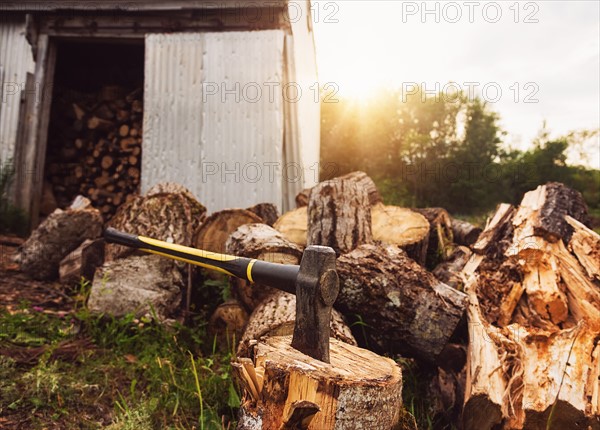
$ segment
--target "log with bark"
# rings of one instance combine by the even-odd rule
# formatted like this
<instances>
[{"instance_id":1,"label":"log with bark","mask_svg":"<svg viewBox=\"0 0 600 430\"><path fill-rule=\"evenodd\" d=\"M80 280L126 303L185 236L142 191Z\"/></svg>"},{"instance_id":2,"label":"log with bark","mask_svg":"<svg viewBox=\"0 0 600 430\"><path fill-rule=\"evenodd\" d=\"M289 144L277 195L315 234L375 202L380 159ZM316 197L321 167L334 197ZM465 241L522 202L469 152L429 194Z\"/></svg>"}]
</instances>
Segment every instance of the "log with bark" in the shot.
<instances>
[{"instance_id":1,"label":"log with bark","mask_svg":"<svg viewBox=\"0 0 600 430\"><path fill-rule=\"evenodd\" d=\"M252 348L256 343L256 341L264 337L287 336L292 334L296 315L296 297L294 295L277 290L273 290L254 310L250 316L245 330L238 347L238 356L243 357L252 357ZM345 321L343 315L334 309L332 313L331 327L331 337L352 345L356 345L356 341Z\"/></svg>"},{"instance_id":2,"label":"log with bark","mask_svg":"<svg viewBox=\"0 0 600 430\"><path fill-rule=\"evenodd\" d=\"M370 205L373 206L383 201L374 181L365 173L361 171L355 171L339 177L337 179L354 182L358 187L366 190L367 192ZM310 195L312 189L308 188L303 190L296 196L295 201L298 208L308 206Z\"/></svg>"},{"instance_id":3,"label":"log with bark","mask_svg":"<svg viewBox=\"0 0 600 430\"><path fill-rule=\"evenodd\" d=\"M362 245L353 251L340 257L337 262L337 267L341 285L339 297L334 306L346 315L358 315L367 338L369 347L378 351L395 352L433 362L445 346L460 322L466 307L466 295L444 284L406 255L403 250L394 245Z\"/></svg>"},{"instance_id":4,"label":"log with bark","mask_svg":"<svg viewBox=\"0 0 600 430\"><path fill-rule=\"evenodd\" d=\"M373 240L400 246L408 252L411 257L424 265L427 255L429 232L429 224L425 217L409 209L377 204L371 208L371 228ZM302 246L306 246L307 242L308 208L304 206L285 213L275 223L273 227L283 234L285 238ZM347 234L350 225L354 224L354 219L345 224ZM325 226L320 226L319 228L327 227L332 228L334 224L330 223ZM359 225L362 221L356 220Z\"/></svg>"},{"instance_id":5,"label":"log with bark","mask_svg":"<svg viewBox=\"0 0 600 430\"><path fill-rule=\"evenodd\" d=\"M429 239L427 248L425 264L427 268L432 269L449 257L453 249L453 220L447 211L442 208L423 208L419 209L412 209L425 217L429 223Z\"/></svg>"},{"instance_id":6,"label":"log with bark","mask_svg":"<svg viewBox=\"0 0 600 430\"><path fill-rule=\"evenodd\" d=\"M461 291L464 290L463 279L460 275L460 273L472 255L472 251L468 248L464 246L456 246L447 260L437 265L432 272L434 276L445 284Z\"/></svg>"},{"instance_id":7,"label":"log with bark","mask_svg":"<svg viewBox=\"0 0 600 430\"><path fill-rule=\"evenodd\" d=\"M576 249L584 236L596 244L599 238L583 224L588 220L582 195L559 183L549 183L525 194L520 206L501 205L474 246L475 253L462 271L470 301L468 310L469 336L467 383L463 421L465 429L497 429L600 428L600 355L600 284L578 257Z\"/></svg>"},{"instance_id":8,"label":"log with bark","mask_svg":"<svg viewBox=\"0 0 600 430\"><path fill-rule=\"evenodd\" d=\"M148 191L145 196L136 196L131 200L120 207L117 213L107 225L131 234L141 235L186 246L195 246L194 237L205 217L206 210L185 187L177 184L157 184ZM106 260L109 261L136 253L133 249L114 244L107 244L106 249Z\"/></svg>"},{"instance_id":9,"label":"log with bark","mask_svg":"<svg viewBox=\"0 0 600 430\"><path fill-rule=\"evenodd\" d=\"M381 204L373 207L372 212L373 233L374 239L386 244L396 245L405 250L409 256L420 264L424 266L426 262L430 231L429 223L424 216L412 210L393 206L385 206Z\"/></svg>"},{"instance_id":10,"label":"log with bark","mask_svg":"<svg viewBox=\"0 0 600 430\"><path fill-rule=\"evenodd\" d=\"M476 242L482 230L481 228L475 226L469 222L453 218L451 220L451 227L453 236L453 240L456 244L466 246L470 246Z\"/></svg>"},{"instance_id":11,"label":"log with bark","mask_svg":"<svg viewBox=\"0 0 600 430\"><path fill-rule=\"evenodd\" d=\"M364 186L363 181L356 181L354 177L342 177L320 183L311 190L308 207L308 217L307 244L328 246L334 249L338 255L353 251L359 244L372 243L373 239L371 231L371 212L368 191Z\"/></svg>"},{"instance_id":12,"label":"log with bark","mask_svg":"<svg viewBox=\"0 0 600 430\"><path fill-rule=\"evenodd\" d=\"M232 344L233 346L242 336L248 320L249 315L241 304L237 300L231 299L219 305L212 315L209 321L209 335L212 337L216 336L218 345L225 348L230 352Z\"/></svg>"},{"instance_id":13,"label":"log with bark","mask_svg":"<svg viewBox=\"0 0 600 430\"><path fill-rule=\"evenodd\" d=\"M214 252L225 253L225 245L228 238L236 229L242 225L254 223L263 223L262 218L249 210L241 209L226 209L212 214L202 223L195 237L194 241L197 248Z\"/></svg>"},{"instance_id":14,"label":"log with bark","mask_svg":"<svg viewBox=\"0 0 600 430\"><path fill-rule=\"evenodd\" d=\"M57 209L47 217L21 246L17 258L22 271L35 279L46 280L56 279L59 274L59 266L62 259L77 248L85 239L96 239L101 235L103 222L100 212L92 207L90 202L86 197L78 196L66 210Z\"/></svg>"},{"instance_id":15,"label":"log with bark","mask_svg":"<svg viewBox=\"0 0 600 430\"><path fill-rule=\"evenodd\" d=\"M266 225L272 226L276 222L279 217L279 212L277 208L274 204L270 203L260 203L247 209L248 211L252 212L260 217Z\"/></svg>"},{"instance_id":16,"label":"log with bark","mask_svg":"<svg viewBox=\"0 0 600 430\"><path fill-rule=\"evenodd\" d=\"M296 244L285 239L282 234L265 224L245 224L236 229L227 240L225 250L228 254L242 257L253 258L280 264L299 264L302 254L303 248ZM274 293L274 289L261 285L252 285L242 279L232 278L233 291L237 298L251 311L263 300Z\"/></svg>"},{"instance_id":17,"label":"log with bark","mask_svg":"<svg viewBox=\"0 0 600 430\"><path fill-rule=\"evenodd\" d=\"M106 263L96 271L93 281L88 302L88 309L95 313L121 317L132 312L139 317L146 315L152 317L156 315L160 321L173 317L181 301L181 290L183 286L183 279L174 261L155 255L130 256Z\"/></svg>"}]
</instances>

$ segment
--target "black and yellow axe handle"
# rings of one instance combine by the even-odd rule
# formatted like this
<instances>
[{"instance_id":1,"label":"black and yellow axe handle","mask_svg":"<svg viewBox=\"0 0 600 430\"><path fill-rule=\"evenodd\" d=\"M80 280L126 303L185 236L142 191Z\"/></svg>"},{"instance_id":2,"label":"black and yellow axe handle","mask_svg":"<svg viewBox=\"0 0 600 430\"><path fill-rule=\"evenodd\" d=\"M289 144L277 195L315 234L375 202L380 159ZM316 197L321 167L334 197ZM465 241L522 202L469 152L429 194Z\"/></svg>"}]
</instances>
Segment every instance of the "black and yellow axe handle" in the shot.
<instances>
[{"instance_id":1,"label":"black and yellow axe handle","mask_svg":"<svg viewBox=\"0 0 600 430\"><path fill-rule=\"evenodd\" d=\"M143 251L182 261L216 271L255 283L279 289L290 293L295 294L295 285L300 266L272 263L259 260L216 253L166 242L142 236L125 233L109 227L105 230L104 235L107 242L139 249Z\"/></svg>"}]
</instances>

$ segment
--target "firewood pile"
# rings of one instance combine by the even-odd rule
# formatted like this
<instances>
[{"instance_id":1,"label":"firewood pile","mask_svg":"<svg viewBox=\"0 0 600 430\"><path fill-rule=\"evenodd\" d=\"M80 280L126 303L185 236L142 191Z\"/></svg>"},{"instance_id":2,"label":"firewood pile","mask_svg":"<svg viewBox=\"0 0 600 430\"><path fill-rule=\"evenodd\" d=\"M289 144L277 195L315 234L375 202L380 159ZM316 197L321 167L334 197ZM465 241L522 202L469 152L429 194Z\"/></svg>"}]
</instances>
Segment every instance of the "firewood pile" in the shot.
<instances>
[{"instance_id":1,"label":"firewood pile","mask_svg":"<svg viewBox=\"0 0 600 430\"><path fill-rule=\"evenodd\" d=\"M139 189L140 177L143 107L142 99L143 93L141 88L128 93L121 87L105 85L99 93L86 94L71 90L58 92L57 99L53 113L53 127L49 137L46 175L58 207L67 207L76 195L80 194L89 198L105 219L111 219L117 208Z\"/></svg>"},{"instance_id":2,"label":"firewood pile","mask_svg":"<svg viewBox=\"0 0 600 430\"><path fill-rule=\"evenodd\" d=\"M373 181L361 171L320 183L296 197L297 208L279 216L274 205L264 204L250 208L222 210L206 217L205 209L186 188L172 184L160 185L122 205L108 225L129 232L202 249L286 264L299 264L307 245L326 245L336 250L340 292L331 319L331 364L319 363L289 346L296 313L296 296L238 279L230 279L234 299L223 304L211 318L212 334L240 339L234 369L243 392L238 428L303 428L314 429L347 428L390 429L402 421L402 375L396 362L386 357L402 355L432 370L428 396L439 413L448 413L457 428L474 429L600 428L600 236L588 228L587 208L580 193L554 182L528 192L518 207L501 203L482 231L465 222L456 220L442 208L413 209L384 205ZM118 314L144 309L144 299L161 312L162 319L172 317L178 306L189 305L191 290L215 275L178 263L159 265L161 257L144 255L112 244L105 248L106 261L95 273L89 304L98 312ZM96 240L96 233L85 242L61 263L70 277L85 254L98 265L95 251L86 251ZM36 233L35 241L43 242L43 232ZM138 294L140 288L150 288L146 294ZM133 281L142 273L142 283Z\"/></svg>"}]
</instances>

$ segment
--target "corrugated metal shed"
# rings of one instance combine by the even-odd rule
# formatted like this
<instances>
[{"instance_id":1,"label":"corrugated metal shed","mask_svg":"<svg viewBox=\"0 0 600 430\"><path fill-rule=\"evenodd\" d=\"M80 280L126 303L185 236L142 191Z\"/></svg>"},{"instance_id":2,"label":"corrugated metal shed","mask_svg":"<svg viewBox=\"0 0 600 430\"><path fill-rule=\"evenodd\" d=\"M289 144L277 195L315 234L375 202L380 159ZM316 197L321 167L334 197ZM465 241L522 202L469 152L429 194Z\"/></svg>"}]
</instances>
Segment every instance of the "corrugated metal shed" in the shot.
<instances>
[{"instance_id":1,"label":"corrugated metal shed","mask_svg":"<svg viewBox=\"0 0 600 430\"><path fill-rule=\"evenodd\" d=\"M27 72L33 72L34 64L31 52L31 48L25 37L25 21L3 21L0 26L0 81L1 85L0 114L0 160L4 162L13 157L18 125L21 89L25 86Z\"/></svg>"},{"instance_id":2,"label":"corrugated metal shed","mask_svg":"<svg viewBox=\"0 0 600 430\"><path fill-rule=\"evenodd\" d=\"M61 11L77 11L90 12L106 10L134 12L153 11L199 9L233 9L262 7L263 8L286 7L288 0L162 0L104 0L100 1L80 0L47 0L41 1L37 0L31 1L27 0L13 1L2 0L0 4L0 11L32 12L39 13Z\"/></svg>"},{"instance_id":3,"label":"corrugated metal shed","mask_svg":"<svg viewBox=\"0 0 600 430\"><path fill-rule=\"evenodd\" d=\"M268 201L285 208L282 183L284 114L282 92L284 31L279 30L246 32L155 34L146 37L144 138L142 152L142 193L158 182L172 181L181 183L190 189L210 211L231 207L245 207L259 202Z\"/></svg>"}]
</instances>

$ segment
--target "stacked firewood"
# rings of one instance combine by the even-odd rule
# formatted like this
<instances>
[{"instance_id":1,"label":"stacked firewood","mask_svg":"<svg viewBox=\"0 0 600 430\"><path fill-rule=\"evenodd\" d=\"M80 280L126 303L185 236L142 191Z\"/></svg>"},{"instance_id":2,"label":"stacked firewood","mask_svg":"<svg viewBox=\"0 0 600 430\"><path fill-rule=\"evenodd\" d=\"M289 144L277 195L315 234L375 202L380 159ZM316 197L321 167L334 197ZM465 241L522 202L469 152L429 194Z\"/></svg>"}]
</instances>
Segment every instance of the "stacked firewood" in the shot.
<instances>
[{"instance_id":1,"label":"stacked firewood","mask_svg":"<svg viewBox=\"0 0 600 430\"><path fill-rule=\"evenodd\" d=\"M143 109L141 88L126 94L122 87L103 87L99 94L83 94L73 91L59 92L53 115L53 125L50 133L46 177L52 187L53 193L59 207L65 207L78 194L88 197L94 206L100 210L105 219L110 219L118 207L139 190L140 175Z\"/></svg>"},{"instance_id":2,"label":"stacked firewood","mask_svg":"<svg viewBox=\"0 0 600 430\"><path fill-rule=\"evenodd\" d=\"M519 206L500 204L483 232L467 223L455 220L442 208L413 209L384 205L373 181L361 171L317 184L297 197L297 208L280 216L271 203L244 209L228 209L205 216L205 209L184 187L163 183L123 205L109 224L117 229L201 249L286 264L300 264L307 246L324 245L334 249L340 288L331 319L331 361L328 365L305 355L290 346L296 315L296 295L231 278L234 299L219 307L209 322L214 335L234 335L239 344L233 367L243 392L238 429L273 428L299 428L318 429L349 428L389 429L401 427L402 376L398 363L386 357L402 355L430 371L428 399L437 413L448 411L451 424L466 429L600 428L600 236L587 227L587 208L581 194L559 183L550 183L526 193ZM181 301L189 306L196 273L181 264L159 266L160 257L132 255L132 250L113 244L105 248L106 264L95 274L89 306L96 312L117 314L139 309L159 291L163 302L150 302L166 318L172 317ZM60 275L87 274L84 264L96 264L97 231L77 248L74 240L70 257L61 260ZM73 208L67 216L57 211L32 239L30 249L36 249L46 231L55 231L52 238L65 236L63 217L76 215ZM22 264L41 258L32 252L23 254ZM55 275L58 258L53 259L51 275ZM68 252L66 248L43 255ZM135 282L143 273L145 282Z\"/></svg>"}]
</instances>

